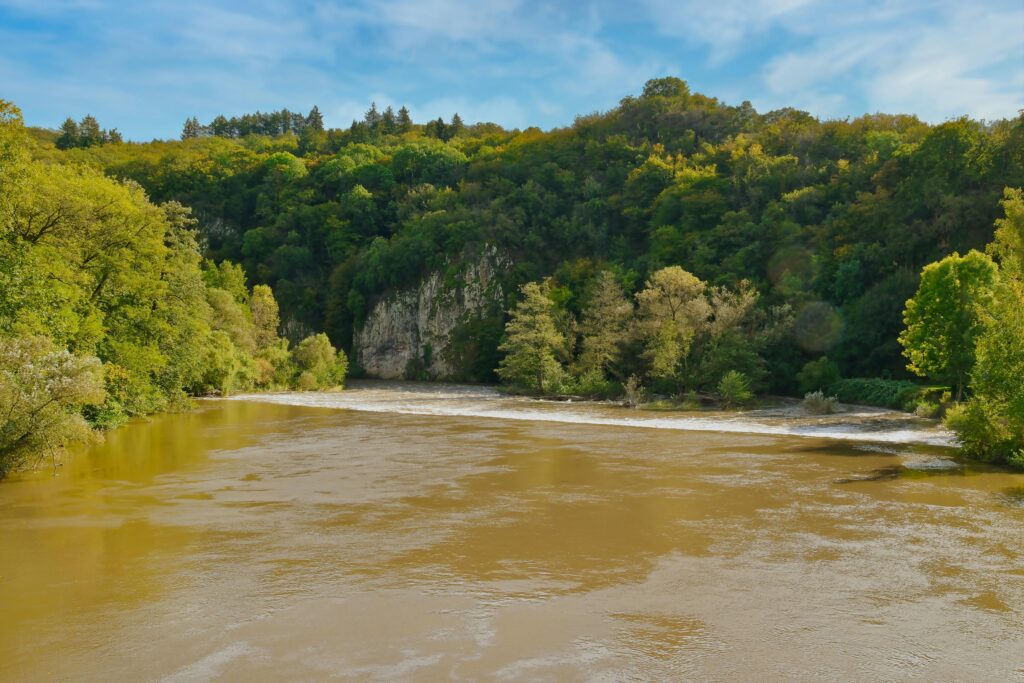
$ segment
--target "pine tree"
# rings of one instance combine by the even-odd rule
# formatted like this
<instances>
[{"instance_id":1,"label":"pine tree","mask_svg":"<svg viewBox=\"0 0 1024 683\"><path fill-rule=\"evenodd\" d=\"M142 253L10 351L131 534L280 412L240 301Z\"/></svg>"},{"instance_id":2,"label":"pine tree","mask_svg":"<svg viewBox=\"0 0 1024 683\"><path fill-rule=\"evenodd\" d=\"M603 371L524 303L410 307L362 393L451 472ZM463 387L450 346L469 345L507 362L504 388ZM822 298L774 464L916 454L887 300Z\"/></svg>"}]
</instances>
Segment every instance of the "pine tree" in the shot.
<instances>
[{"instance_id":1,"label":"pine tree","mask_svg":"<svg viewBox=\"0 0 1024 683\"><path fill-rule=\"evenodd\" d=\"M219 115L214 118L211 124L211 128L213 136L226 137L232 137L232 122L229 122L227 118L222 115Z\"/></svg>"},{"instance_id":2,"label":"pine tree","mask_svg":"<svg viewBox=\"0 0 1024 683\"><path fill-rule=\"evenodd\" d=\"M381 126L384 133L389 134L395 132L396 122L396 117L393 108L389 105L385 110L382 116L381 122Z\"/></svg>"},{"instance_id":3,"label":"pine tree","mask_svg":"<svg viewBox=\"0 0 1024 683\"><path fill-rule=\"evenodd\" d=\"M366 113L364 117L365 123L369 126L371 130L375 130L381 122L381 116L376 106L375 102L372 102L370 108Z\"/></svg>"},{"instance_id":4,"label":"pine tree","mask_svg":"<svg viewBox=\"0 0 1024 683\"><path fill-rule=\"evenodd\" d=\"M322 114L315 104L306 118L306 125L311 128L317 131L324 131L324 123Z\"/></svg>"},{"instance_id":5,"label":"pine tree","mask_svg":"<svg viewBox=\"0 0 1024 683\"><path fill-rule=\"evenodd\" d=\"M103 140L103 133L96 118L91 115L86 115L79 123L79 146L86 147L102 144Z\"/></svg>"},{"instance_id":6,"label":"pine tree","mask_svg":"<svg viewBox=\"0 0 1024 683\"><path fill-rule=\"evenodd\" d=\"M119 144L123 142L123 135L115 128L104 131L103 136L105 143Z\"/></svg>"},{"instance_id":7,"label":"pine tree","mask_svg":"<svg viewBox=\"0 0 1024 683\"><path fill-rule=\"evenodd\" d=\"M187 119L183 127L181 138L183 140L200 137L201 127L197 118L198 117L192 117Z\"/></svg>"},{"instance_id":8,"label":"pine tree","mask_svg":"<svg viewBox=\"0 0 1024 683\"><path fill-rule=\"evenodd\" d=\"M539 395L562 375L562 368L557 356L565 350L566 341L555 325L554 304L549 297L550 285L545 281L541 283L528 283L521 288L522 298L510 314L510 319L505 328L505 337L499 349L506 354L497 371L498 375L505 381L531 389Z\"/></svg>"},{"instance_id":9,"label":"pine tree","mask_svg":"<svg viewBox=\"0 0 1024 683\"><path fill-rule=\"evenodd\" d=\"M61 133L55 143L58 149L70 149L79 145L79 131L78 124L69 116L63 123L60 129Z\"/></svg>"},{"instance_id":10,"label":"pine tree","mask_svg":"<svg viewBox=\"0 0 1024 683\"><path fill-rule=\"evenodd\" d=\"M449 131L449 137L455 137L461 134L464 129L464 124L462 119L457 112L452 115Z\"/></svg>"},{"instance_id":11,"label":"pine tree","mask_svg":"<svg viewBox=\"0 0 1024 683\"><path fill-rule=\"evenodd\" d=\"M408 132L412 129L413 123L408 108L403 105L398 112L397 119L398 133L404 133Z\"/></svg>"}]
</instances>

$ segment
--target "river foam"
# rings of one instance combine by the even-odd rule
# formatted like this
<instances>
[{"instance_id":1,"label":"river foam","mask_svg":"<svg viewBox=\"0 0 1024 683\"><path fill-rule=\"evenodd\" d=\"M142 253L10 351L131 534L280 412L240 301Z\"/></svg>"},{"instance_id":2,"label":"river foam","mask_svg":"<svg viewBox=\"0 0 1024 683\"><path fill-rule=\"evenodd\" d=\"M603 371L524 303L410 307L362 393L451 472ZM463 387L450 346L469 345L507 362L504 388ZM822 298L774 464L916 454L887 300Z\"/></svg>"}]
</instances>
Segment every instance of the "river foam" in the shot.
<instances>
[{"instance_id":1,"label":"river foam","mask_svg":"<svg viewBox=\"0 0 1024 683\"><path fill-rule=\"evenodd\" d=\"M859 408L828 416L809 416L796 405L743 412L683 412L668 414L651 414L597 402L554 402L506 396L486 387L459 385L388 382L357 382L343 392L300 392L241 394L230 399L367 412L549 422L634 428L808 437L873 443L914 444L947 447L956 446L954 435L934 423L904 413Z\"/></svg>"}]
</instances>

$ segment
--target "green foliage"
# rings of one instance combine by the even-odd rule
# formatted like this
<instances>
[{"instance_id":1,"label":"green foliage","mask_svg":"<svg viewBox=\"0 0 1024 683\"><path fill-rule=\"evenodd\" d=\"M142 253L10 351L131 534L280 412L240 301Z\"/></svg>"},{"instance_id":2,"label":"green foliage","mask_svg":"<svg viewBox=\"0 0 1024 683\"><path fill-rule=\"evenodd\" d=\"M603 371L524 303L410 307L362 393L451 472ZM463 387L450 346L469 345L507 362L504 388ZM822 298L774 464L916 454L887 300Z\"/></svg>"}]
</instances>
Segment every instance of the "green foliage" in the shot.
<instances>
[{"instance_id":1,"label":"green foliage","mask_svg":"<svg viewBox=\"0 0 1024 683\"><path fill-rule=\"evenodd\" d=\"M404 144L397 148L392 157L392 166L395 177L410 184L429 184L437 186L450 186L455 184L468 160L466 156L459 150L446 144L422 142Z\"/></svg>"},{"instance_id":2,"label":"green foliage","mask_svg":"<svg viewBox=\"0 0 1024 683\"><path fill-rule=\"evenodd\" d=\"M807 362L797 376L800 389L805 395L812 392L819 392L827 390L841 380L838 365L823 355L816 360Z\"/></svg>"},{"instance_id":3,"label":"green foliage","mask_svg":"<svg viewBox=\"0 0 1024 683\"><path fill-rule=\"evenodd\" d=\"M890 408L898 410L912 410L918 399L926 389L915 383L903 380L893 380L877 378L849 378L842 379L828 387L829 393L834 394L840 402Z\"/></svg>"},{"instance_id":4,"label":"green foliage","mask_svg":"<svg viewBox=\"0 0 1024 683\"><path fill-rule=\"evenodd\" d=\"M980 313L991 303L997 268L988 256L973 250L963 257L956 253L924 268L917 294L907 302L904 318L906 328L900 336L900 341L909 360L908 368L917 374L954 384L958 400L962 394L974 361L976 339L981 328Z\"/></svg>"},{"instance_id":5,"label":"green foliage","mask_svg":"<svg viewBox=\"0 0 1024 683\"><path fill-rule=\"evenodd\" d=\"M100 361L92 356L77 356L65 350L56 350L51 340L41 336L14 338L0 334L0 413L4 418L0 426L0 478L15 468L30 464L37 458L61 448L68 441L88 439L89 429L80 412L83 406L103 403L104 393Z\"/></svg>"},{"instance_id":6,"label":"green foliage","mask_svg":"<svg viewBox=\"0 0 1024 683\"><path fill-rule=\"evenodd\" d=\"M280 330L293 344L313 330L328 329L334 344L347 347L378 299L486 251L500 255L502 292L550 276L559 300L554 326L567 340L563 360L581 376L597 363L609 382L636 375L671 392L712 391L728 370L744 372L754 388L797 393L795 375L807 358L827 354L845 376L909 377L898 339L905 302L916 293L920 269L953 251L964 255L989 243L1002 189L1024 185L1024 117L985 123L962 119L931 126L911 116L875 114L849 120L823 121L791 108L759 113L748 103L731 106L671 78L652 80L608 113L584 116L567 129L507 131L493 124L413 123L407 111L368 110L364 119L345 129L324 130L318 111L305 116L284 111L189 123L185 140L55 150L52 134L25 134L15 109L5 105L0 135L0 300L0 329L51 336L59 347L93 353L128 372L130 410L155 409L201 389L208 335L221 330L236 344L246 325L220 300L215 312L186 262L200 248L214 262L230 261L244 267L250 282L271 286L279 305ZM588 320L597 272L612 271L627 300L663 267L683 267L702 284L709 317L688 326L647 308L635 315L623 338L608 346ZM457 330L447 359L461 378L490 379L499 359L503 313L487 310ZM265 386L296 382L299 374L277 345L256 341L250 382ZM192 208L196 246L178 246L175 258L160 253L170 219L150 209L172 200ZM756 298L738 297L739 322L718 326L714 290L738 292L745 279ZM59 206L63 225L33 242L30 235ZM80 164L142 185L152 204L129 182L103 184ZM91 253L76 251L77 243L105 245L86 270L74 267ZM180 305L157 291L188 293ZM138 235L117 231L120 224L141 226ZM95 210L111 200L115 216ZM11 224L28 231L8 239ZM1011 259L992 253L1008 272ZM582 357L597 341L603 352ZM94 301L90 292L109 272ZM95 239L82 225L100 226Z\"/></svg>"},{"instance_id":7,"label":"green foliage","mask_svg":"<svg viewBox=\"0 0 1024 683\"><path fill-rule=\"evenodd\" d=\"M506 354L499 364L497 373L501 379L539 394L543 394L561 381L563 369L558 357L566 352L566 340L555 326L555 304L549 297L551 285L546 281L541 283L528 283L521 288L522 298L510 313L510 319L505 329L505 339L498 348Z\"/></svg>"},{"instance_id":8,"label":"green foliage","mask_svg":"<svg viewBox=\"0 0 1024 683\"><path fill-rule=\"evenodd\" d=\"M154 205L136 182L109 179L91 167L62 157L57 164L32 159L25 151L27 141L18 110L0 102L0 343L4 364L0 378L0 409L7 411L0 442L0 475L74 439L86 438L90 426L110 429L130 417L187 405L189 395L224 394L260 387L289 387L295 380L296 368L285 341L278 338L278 307L269 286L248 290L241 265L202 259L195 219L188 208L174 201ZM334 358L322 381L338 386L344 374L343 356Z\"/></svg>"},{"instance_id":9,"label":"green foliage","mask_svg":"<svg viewBox=\"0 0 1024 683\"><path fill-rule=\"evenodd\" d=\"M55 142L57 149L87 148L92 146L113 143L119 143L123 141L121 134L115 129L106 130L101 129L96 119L90 115L86 115L77 123L70 117L65 120L61 126L60 133Z\"/></svg>"},{"instance_id":10,"label":"green foliage","mask_svg":"<svg viewBox=\"0 0 1024 683\"><path fill-rule=\"evenodd\" d=\"M716 387L716 394L720 402L726 407L732 407L747 404L753 399L754 395L750 388L750 383L747 377L741 372L733 370L724 374Z\"/></svg>"},{"instance_id":11,"label":"green foliage","mask_svg":"<svg viewBox=\"0 0 1024 683\"><path fill-rule=\"evenodd\" d=\"M598 276L586 305L580 327L582 338L579 366L580 371L585 374L595 374L602 377L606 371L614 375L622 376L618 369L622 353L622 347L628 339L629 326L633 315L633 307L626 299L620 285L613 274L608 271L602 271Z\"/></svg>"},{"instance_id":12,"label":"green foliage","mask_svg":"<svg viewBox=\"0 0 1024 683\"><path fill-rule=\"evenodd\" d=\"M336 350L324 332L306 338L297 345L293 353L293 357L300 372L298 387L303 390L322 389L339 389L343 387L348 371L348 360L344 351Z\"/></svg>"},{"instance_id":13,"label":"green foliage","mask_svg":"<svg viewBox=\"0 0 1024 683\"><path fill-rule=\"evenodd\" d=\"M1000 260L1000 273L993 297L981 311L982 326L975 348L976 361L971 378L972 397L967 404L956 407L947 416L947 424L956 431L965 451L975 457L1024 469L1024 380L1024 293L1024 194L1019 190L1007 190L1003 202L1005 218L998 220L995 239L988 249Z\"/></svg>"}]
</instances>

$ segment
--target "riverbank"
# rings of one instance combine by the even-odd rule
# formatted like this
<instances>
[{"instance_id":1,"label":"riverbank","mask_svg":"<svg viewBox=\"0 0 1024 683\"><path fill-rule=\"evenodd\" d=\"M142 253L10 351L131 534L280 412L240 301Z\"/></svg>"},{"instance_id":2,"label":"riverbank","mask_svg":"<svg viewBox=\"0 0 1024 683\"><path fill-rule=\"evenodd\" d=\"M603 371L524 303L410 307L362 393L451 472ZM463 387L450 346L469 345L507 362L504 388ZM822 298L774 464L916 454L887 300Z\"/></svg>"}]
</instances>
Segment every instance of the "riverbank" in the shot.
<instances>
[{"instance_id":1,"label":"riverbank","mask_svg":"<svg viewBox=\"0 0 1024 683\"><path fill-rule=\"evenodd\" d=\"M956 445L953 435L935 421L896 411L859 406L841 406L841 411L831 415L811 415L798 402L780 401L774 405L746 410L652 411L632 410L611 402L547 400L508 395L492 387L477 385L361 380L353 380L345 392L330 394L313 392L295 393L240 394L228 400L256 401L367 412L389 412L398 414L431 415L598 425L682 431L783 435L881 443L930 445L951 449Z\"/></svg>"}]
</instances>

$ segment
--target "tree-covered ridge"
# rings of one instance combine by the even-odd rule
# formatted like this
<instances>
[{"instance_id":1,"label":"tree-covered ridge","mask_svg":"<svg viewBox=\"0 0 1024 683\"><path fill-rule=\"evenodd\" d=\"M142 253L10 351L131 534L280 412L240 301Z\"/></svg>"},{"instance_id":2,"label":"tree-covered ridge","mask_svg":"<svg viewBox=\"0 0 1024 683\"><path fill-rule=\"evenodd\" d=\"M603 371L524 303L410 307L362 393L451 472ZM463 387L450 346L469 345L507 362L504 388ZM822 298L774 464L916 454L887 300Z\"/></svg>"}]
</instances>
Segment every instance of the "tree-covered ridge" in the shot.
<instances>
[{"instance_id":1,"label":"tree-covered ridge","mask_svg":"<svg viewBox=\"0 0 1024 683\"><path fill-rule=\"evenodd\" d=\"M579 320L584 292L602 270L614 272L630 292L637 292L655 270L678 264L708 285L731 286L744 279L759 293L761 308L789 305L795 317L792 338L768 352L769 388L793 392L796 373L808 361L826 353L846 376L908 376L898 340L903 304L915 291L921 267L954 251L965 253L989 242L1002 188L1024 185L1024 118L988 123L962 119L931 126L911 116L875 114L845 121L821 121L793 109L760 114L747 103L735 107L692 91L679 79L658 79L608 113L580 117L572 127L548 132L533 129L507 131L486 123L465 127L446 141L425 125L392 130L378 121L324 132L107 146L67 152L116 176L138 181L156 201L176 200L193 208L211 256L242 263L253 282L271 284L282 305L285 327L293 337L323 328L346 349L373 301L394 288L413 285L428 271L449 268L460 254L496 247L514 263L506 290L547 277L566 292L565 308ZM492 334L488 353L495 357L499 339ZM505 313L495 310L492 319L500 325Z\"/></svg>"},{"instance_id":2,"label":"tree-covered ridge","mask_svg":"<svg viewBox=\"0 0 1024 683\"><path fill-rule=\"evenodd\" d=\"M52 134L36 131L7 146L36 160L22 166L65 178L51 196L88 196L102 173L121 180L94 192L119 193L157 224L150 240L171 229L196 241L185 260L210 259L201 272L211 332L238 329L229 301L255 312L242 290L266 284L280 303L281 331L292 344L324 328L335 346L348 349L374 303L398 288L413 286L432 271L456 278L464 261L482 253L499 253L508 269L500 275L507 300L454 332L457 378L480 380L538 378L588 393L644 385L676 393L697 390L734 402L754 389L790 393L832 387L845 401L870 393L888 405L903 406L915 390L911 370L963 389L999 350L986 323L1001 309L960 306L960 319L973 322L973 333L938 355L913 341L934 338L914 327L930 319L952 339L958 323L927 315L935 306L910 307L904 332L904 304L931 278L940 283L961 272L991 273L971 252L991 243L1003 188L1024 186L1024 117L988 123L964 118L932 126L911 116L875 114L851 120L823 121L791 108L765 113L693 92L678 78L650 80L639 97L626 97L613 111L579 117L572 127L545 132L439 120L417 125L405 111L371 109L348 129L324 129L319 112L258 114L219 121L217 131L190 118L181 140L56 149ZM26 308L57 319L37 323L39 331L63 324L91 330L80 292L71 304L40 302ZM521 327L543 353L540 364L523 355L505 322ZM225 260L240 264L232 297L208 292L233 290L216 280ZM664 317L674 288L687 293L689 315ZM744 312L722 335L718 309ZM309 368L305 383L328 381L331 372ZM254 347L244 333L233 345L250 356ZM841 377L900 379L884 385ZM26 199L28 205L49 196L43 188ZM58 337L55 350L78 348ZM997 292L1014 291L1000 275ZM923 266L953 257L919 276ZM932 290L975 292L943 285Z\"/></svg>"},{"instance_id":3,"label":"tree-covered ridge","mask_svg":"<svg viewBox=\"0 0 1024 683\"><path fill-rule=\"evenodd\" d=\"M71 439L87 438L91 428L113 426L130 417L183 405L188 396L260 388L297 386L306 389L341 385L348 365L344 355L337 353L325 335L310 336L293 350L279 335L279 309L269 286L247 286L244 270L230 263L204 260L190 210L176 201L153 204L137 182L113 180L94 168L65 159L63 164L32 159L19 110L0 100L0 425L0 474L56 449Z\"/></svg>"}]
</instances>

